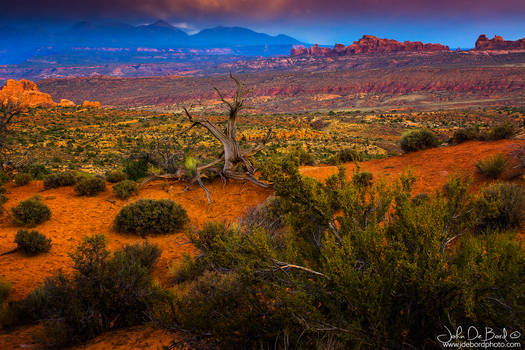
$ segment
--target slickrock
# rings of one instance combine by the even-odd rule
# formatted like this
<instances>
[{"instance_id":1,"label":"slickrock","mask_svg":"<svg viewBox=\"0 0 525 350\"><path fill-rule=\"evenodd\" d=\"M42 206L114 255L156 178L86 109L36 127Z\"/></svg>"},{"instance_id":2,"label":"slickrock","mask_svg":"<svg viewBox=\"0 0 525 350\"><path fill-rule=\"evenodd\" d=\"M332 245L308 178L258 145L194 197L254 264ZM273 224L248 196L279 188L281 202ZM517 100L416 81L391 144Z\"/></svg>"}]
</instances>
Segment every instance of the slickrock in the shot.
<instances>
[{"instance_id":1,"label":"slickrock","mask_svg":"<svg viewBox=\"0 0 525 350\"><path fill-rule=\"evenodd\" d=\"M515 41L506 41L500 36L495 35L493 39L488 39L487 35L481 34L478 38L475 45L475 49L484 51L487 50L525 50L525 38L520 39Z\"/></svg>"},{"instance_id":2,"label":"slickrock","mask_svg":"<svg viewBox=\"0 0 525 350\"><path fill-rule=\"evenodd\" d=\"M61 99L59 105L59 106L64 107L74 107L76 106L74 102L67 99Z\"/></svg>"},{"instance_id":3,"label":"slickrock","mask_svg":"<svg viewBox=\"0 0 525 350\"><path fill-rule=\"evenodd\" d=\"M100 102L96 101L90 101L86 100L82 103L82 107L91 108L99 108L101 107Z\"/></svg>"},{"instance_id":4,"label":"slickrock","mask_svg":"<svg viewBox=\"0 0 525 350\"><path fill-rule=\"evenodd\" d=\"M301 46L291 49L291 56L344 56L365 53L409 52L421 52L450 51L449 47L441 44L423 43L418 41L414 42L409 41L401 42L391 39L384 39L369 35L364 35L361 39L348 46L341 44L335 44L334 48L320 47L317 44L309 48Z\"/></svg>"},{"instance_id":5,"label":"slickrock","mask_svg":"<svg viewBox=\"0 0 525 350\"><path fill-rule=\"evenodd\" d=\"M31 81L23 79L19 81L11 80L10 78L0 92L0 102L4 103L8 102L17 103L24 107L50 107L57 106L50 95L39 91L35 83Z\"/></svg>"}]
</instances>

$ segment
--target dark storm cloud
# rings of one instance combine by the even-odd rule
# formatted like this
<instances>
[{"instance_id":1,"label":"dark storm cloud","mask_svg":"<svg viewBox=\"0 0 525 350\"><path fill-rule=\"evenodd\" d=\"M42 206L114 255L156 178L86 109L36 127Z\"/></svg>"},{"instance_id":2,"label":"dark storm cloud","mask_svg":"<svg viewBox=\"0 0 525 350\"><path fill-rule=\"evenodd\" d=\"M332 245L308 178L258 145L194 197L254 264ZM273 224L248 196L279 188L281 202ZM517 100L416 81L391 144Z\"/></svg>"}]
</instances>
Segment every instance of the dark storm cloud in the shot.
<instances>
[{"instance_id":1,"label":"dark storm cloud","mask_svg":"<svg viewBox=\"0 0 525 350\"><path fill-rule=\"evenodd\" d=\"M93 17L98 18L150 18L179 19L199 21L207 21L220 19L245 21L254 20L304 19L317 18L358 18L363 16L380 17L422 16L427 17L454 17L501 18L508 15L525 17L525 0L354 0L194 0L68 0L14 0L3 12L3 16L10 18L68 18L73 19Z\"/></svg>"}]
</instances>

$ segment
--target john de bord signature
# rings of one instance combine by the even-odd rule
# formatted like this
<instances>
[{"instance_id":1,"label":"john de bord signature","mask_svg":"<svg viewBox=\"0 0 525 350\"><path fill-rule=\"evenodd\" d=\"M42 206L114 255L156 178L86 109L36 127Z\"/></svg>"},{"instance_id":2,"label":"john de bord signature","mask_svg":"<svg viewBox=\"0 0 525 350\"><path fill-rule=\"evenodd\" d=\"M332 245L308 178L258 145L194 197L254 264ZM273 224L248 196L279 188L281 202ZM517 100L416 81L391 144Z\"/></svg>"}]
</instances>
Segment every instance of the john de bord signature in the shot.
<instances>
[{"instance_id":1,"label":"john de bord signature","mask_svg":"<svg viewBox=\"0 0 525 350\"><path fill-rule=\"evenodd\" d=\"M469 326L465 332L462 326L458 326L455 330L453 328L452 330L445 326L446 333L437 336L437 340L442 343L456 342L461 341L474 341L478 342L501 341L517 340L522 334L518 331L514 331L510 332L504 328L499 332L489 327L479 330L474 326Z\"/></svg>"}]
</instances>

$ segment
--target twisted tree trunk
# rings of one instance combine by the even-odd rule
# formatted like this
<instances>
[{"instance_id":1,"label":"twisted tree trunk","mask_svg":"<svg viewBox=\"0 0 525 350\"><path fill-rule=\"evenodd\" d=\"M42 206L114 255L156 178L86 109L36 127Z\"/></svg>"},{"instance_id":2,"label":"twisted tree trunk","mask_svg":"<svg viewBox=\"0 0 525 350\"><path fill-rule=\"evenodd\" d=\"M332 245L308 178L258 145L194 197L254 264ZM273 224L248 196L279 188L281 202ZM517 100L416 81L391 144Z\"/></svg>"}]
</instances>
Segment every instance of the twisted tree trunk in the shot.
<instances>
[{"instance_id":1,"label":"twisted tree trunk","mask_svg":"<svg viewBox=\"0 0 525 350\"><path fill-rule=\"evenodd\" d=\"M219 175L224 179L247 180L261 187L267 188L273 185L261 182L256 179L255 174L256 169L249 158L265 147L265 145L271 135L271 128L260 144L253 148L248 150L242 150L238 142L236 132L238 113L245 107L244 105L248 91L243 84L230 73L230 78L236 83L236 89L232 101L227 101L218 89L214 88L218 94L220 99L226 106L228 110L228 120L225 121L226 125L223 131L216 124L205 118L197 118L191 115L187 108L183 108L186 116L192 124L180 133L185 133L196 126L201 126L208 130L223 146L223 154L220 158L208 164L196 168L196 174L190 181L191 183L198 182L206 193L208 202L211 202L210 194L201 179L201 175L205 172L213 172ZM179 170L176 174L154 175L144 180L141 186L150 181L159 178L167 179L174 178L181 178ZM222 169L217 166L223 162Z\"/></svg>"}]
</instances>

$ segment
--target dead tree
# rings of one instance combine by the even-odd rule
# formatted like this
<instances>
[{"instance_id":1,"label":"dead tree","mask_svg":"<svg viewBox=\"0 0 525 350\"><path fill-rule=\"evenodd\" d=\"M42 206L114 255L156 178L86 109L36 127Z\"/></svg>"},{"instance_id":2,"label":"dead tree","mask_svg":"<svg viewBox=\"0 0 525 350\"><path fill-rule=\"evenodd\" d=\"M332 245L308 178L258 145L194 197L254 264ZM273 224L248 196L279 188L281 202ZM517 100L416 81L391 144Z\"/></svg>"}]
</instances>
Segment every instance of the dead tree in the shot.
<instances>
[{"instance_id":1,"label":"dead tree","mask_svg":"<svg viewBox=\"0 0 525 350\"><path fill-rule=\"evenodd\" d=\"M228 113L228 119L221 122L225 124L224 130L207 118L197 117L193 116L186 107L183 108L185 115L191 123L189 127L180 132L179 134L185 133L197 126L205 127L223 146L223 152L219 158L206 165L198 166L188 177L188 172L180 167L175 173L160 175L152 175L145 179L140 187L153 180L158 179L170 179L187 180L191 183L197 182L205 192L209 203L211 202L209 191L203 183L202 178L203 174L208 173L214 173L218 175L226 182L226 179L245 180L249 181L261 187L266 188L271 187L271 184L265 183L258 181L255 175L256 169L249 158L264 148L272 133L271 128L259 144L252 148L245 150L241 149L237 139L237 121L239 113L245 108L246 97L249 92L244 85L230 73L230 78L235 82L236 86L232 101L228 101L218 89L214 88L223 104L226 106Z\"/></svg>"},{"instance_id":2,"label":"dead tree","mask_svg":"<svg viewBox=\"0 0 525 350\"><path fill-rule=\"evenodd\" d=\"M8 139L11 134L10 126L14 121L14 119L22 113L22 109L19 103L8 100L0 102L0 169L4 167L7 158L6 155L9 152Z\"/></svg>"}]
</instances>

